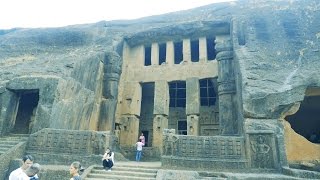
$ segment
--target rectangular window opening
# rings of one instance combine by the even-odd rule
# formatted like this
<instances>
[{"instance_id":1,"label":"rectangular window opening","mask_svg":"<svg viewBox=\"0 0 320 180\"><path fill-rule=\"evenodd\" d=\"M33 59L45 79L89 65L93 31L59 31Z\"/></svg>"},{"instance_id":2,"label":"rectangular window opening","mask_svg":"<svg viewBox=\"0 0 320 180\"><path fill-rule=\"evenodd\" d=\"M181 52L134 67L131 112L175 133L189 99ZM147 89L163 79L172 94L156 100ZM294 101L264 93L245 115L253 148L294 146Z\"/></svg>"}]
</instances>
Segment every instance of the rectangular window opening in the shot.
<instances>
[{"instance_id":1,"label":"rectangular window opening","mask_svg":"<svg viewBox=\"0 0 320 180\"><path fill-rule=\"evenodd\" d=\"M174 45L174 64L180 64L183 60L183 42L181 41L179 42L175 42Z\"/></svg>"},{"instance_id":2,"label":"rectangular window opening","mask_svg":"<svg viewBox=\"0 0 320 180\"><path fill-rule=\"evenodd\" d=\"M144 65L146 66L150 66L151 64L151 46L145 46L145 58Z\"/></svg>"},{"instance_id":3,"label":"rectangular window opening","mask_svg":"<svg viewBox=\"0 0 320 180\"><path fill-rule=\"evenodd\" d=\"M169 85L169 90L170 100L169 107L186 107L186 82L184 81L176 81L174 82L170 82Z\"/></svg>"},{"instance_id":4,"label":"rectangular window opening","mask_svg":"<svg viewBox=\"0 0 320 180\"><path fill-rule=\"evenodd\" d=\"M213 106L215 105L217 96L215 91L213 85L212 79L201 79L200 81L199 79L200 91L200 102L201 106Z\"/></svg>"},{"instance_id":5,"label":"rectangular window opening","mask_svg":"<svg viewBox=\"0 0 320 180\"><path fill-rule=\"evenodd\" d=\"M165 64L166 60L166 43L161 43L163 44L159 44L159 65Z\"/></svg>"},{"instance_id":6,"label":"rectangular window opening","mask_svg":"<svg viewBox=\"0 0 320 180\"><path fill-rule=\"evenodd\" d=\"M208 60L214 60L216 57L215 43L215 39L214 37L210 38L212 37L208 38L206 38L207 48L207 56Z\"/></svg>"},{"instance_id":7,"label":"rectangular window opening","mask_svg":"<svg viewBox=\"0 0 320 180\"><path fill-rule=\"evenodd\" d=\"M194 62L199 62L199 39L191 41L191 61Z\"/></svg>"}]
</instances>

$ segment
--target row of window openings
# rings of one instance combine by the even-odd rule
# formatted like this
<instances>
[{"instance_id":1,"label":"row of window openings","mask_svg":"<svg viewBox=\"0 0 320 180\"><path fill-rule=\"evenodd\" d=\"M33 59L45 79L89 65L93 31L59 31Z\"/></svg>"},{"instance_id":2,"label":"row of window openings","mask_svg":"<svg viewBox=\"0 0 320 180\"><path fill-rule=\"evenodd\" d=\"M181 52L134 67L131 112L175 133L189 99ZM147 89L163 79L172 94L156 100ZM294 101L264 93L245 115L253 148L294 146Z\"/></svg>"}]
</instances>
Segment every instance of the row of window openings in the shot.
<instances>
[{"instance_id":1,"label":"row of window openings","mask_svg":"<svg viewBox=\"0 0 320 180\"><path fill-rule=\"evenodd\" d=\"M174 64L180 64L183 60L183 42L181 41L179 42L175 42L174 45ZM216 56L215 43L215 38L206 38L207 50L207 59L210 60L214 60ZM199 54L199 39L191 41L191 61L194 62L199 62L200 59ZM159 44L159 65L160 65L166 62L166 55L167 57L166 50L166 43L162 43L164 44ZM151 46L146 46L145 49L145 64L143 65L147 66L151 65Z\"/></svg>"},{"instance_id":2,"label":"row of window openings","mask_svg":"<svg viewBox=\"0 0 320 180\"><path fill-rule=\"evenodd\" d=\"M173 82L169 83L169 92L170 98L169 107L186 107L186 85L185 81L175 81L177 82ZM200 90L200 105L203 106L214 106L216 102L217 97L215 92L214 89L212 81L209 79L201 79L203 80L199 80Z\"/></svg>"}]
</instances>

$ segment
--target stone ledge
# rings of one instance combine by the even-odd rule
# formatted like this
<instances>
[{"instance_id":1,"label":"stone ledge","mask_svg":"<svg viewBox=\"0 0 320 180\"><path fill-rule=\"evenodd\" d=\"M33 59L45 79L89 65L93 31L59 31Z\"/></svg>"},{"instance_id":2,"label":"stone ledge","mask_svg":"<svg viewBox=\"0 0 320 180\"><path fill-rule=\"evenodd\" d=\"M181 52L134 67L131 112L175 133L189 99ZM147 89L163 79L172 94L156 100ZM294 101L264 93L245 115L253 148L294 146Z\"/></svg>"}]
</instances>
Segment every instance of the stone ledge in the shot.
<instances>
[{"instance_id":1,"label":"stone ledge","mask_svg":"<svg viewBox=\"0 0 320 180\"><path fill-rule=\"evenodd\" d=\"M217 169L244 169L248 167L248 160L246 159L230 159L210 158L212 159L206 158L191 158L189 159L177 157L167 156L162 156L161 163L162 161L162 167L167 168L172 167L184 169L205 170L212 170L212 168Z\"/></svg>"}]
</instances>

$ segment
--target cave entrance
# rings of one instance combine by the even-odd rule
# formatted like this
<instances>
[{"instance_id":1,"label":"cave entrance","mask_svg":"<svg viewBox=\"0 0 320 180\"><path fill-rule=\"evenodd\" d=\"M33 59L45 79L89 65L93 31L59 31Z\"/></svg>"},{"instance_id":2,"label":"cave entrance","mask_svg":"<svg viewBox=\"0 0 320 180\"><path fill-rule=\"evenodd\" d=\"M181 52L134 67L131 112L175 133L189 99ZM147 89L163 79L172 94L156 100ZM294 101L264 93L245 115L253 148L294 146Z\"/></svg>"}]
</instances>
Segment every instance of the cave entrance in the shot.
<instances>
[{"instance_id":1,"label":"cave entrance","mask_svg":"<svg viewBox=\"0 0 320 180\"><path fill-rule=\"evenodd\" d=\"M141 109L140 117L139 130L139 137L142 131L145 137L145 146L148 147L152 147L153 131L153 117L154 105L155 87L155 83L153 82L149 82L151 83L143 83L141 84L142 88L142 92Z\"/></svg>"},{"instance_id":2,"label":"cave entrance","mask_svg":"<svg viewBox=\"0 0 320 180\"><path fill-rule=\"evenodd\" d=\"M303 136L309 141L313 143L320 143L320 88L308 88L306 91L304 100L301 103L299 110L294 114L286 117L286 120L290 123L293 130L297 133Z\"/></svg>"},{"instance_id":3,"label":"cave entrance","mask_svg":"<svg viewBox=\"0 0 320 180\"><path fill-rule=\"evenodd\" d=\"M35 111L38 105L39 97L39 90L26 90L28 91L24 91L18 92L19 100L18 105L18 109L14 126L13 131L13 133L20 134L27 134L30 132L33 120L34 120L35 115Z\"/></svg>"}]
</instances>

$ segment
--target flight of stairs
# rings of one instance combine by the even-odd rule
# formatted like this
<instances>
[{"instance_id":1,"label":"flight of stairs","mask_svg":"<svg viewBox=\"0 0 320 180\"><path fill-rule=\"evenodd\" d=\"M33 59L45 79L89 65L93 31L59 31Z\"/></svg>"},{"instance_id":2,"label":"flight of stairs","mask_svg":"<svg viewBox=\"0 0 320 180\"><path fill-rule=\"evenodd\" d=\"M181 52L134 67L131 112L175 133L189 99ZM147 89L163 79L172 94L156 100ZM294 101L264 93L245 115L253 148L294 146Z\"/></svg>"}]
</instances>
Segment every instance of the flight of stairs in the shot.
<instances>
[{"instance_id":1,"label":"flight of stairs","mask_svg":"<svg viewBox=\"0 0 320 180\"><path fill-rule=\"evenodd\" d=\"M112 171L108 171L104 170L101 166L95 166L90 172L84 179L85 180L107 180L105 179L112 180L139 180L155 180L156 178L157 172L160 167L150 167L131 164L118 164L112 167Z\"/></svg>"},{"instance_id":2,"label":"flight of stairs","mask_svg":"<svg viewBox=\"0 0 320 180\"><path fill-rule=\"evenodd\" d=\"M1 155L7 152L8 150L16 145L21 142L26 141L27 141L28 137L28 135L23 134L19 135L21 134L10 134L12 135L1 137L0 138L0 155Z\"/></svg>"}]
</instances>

